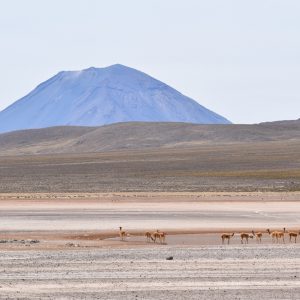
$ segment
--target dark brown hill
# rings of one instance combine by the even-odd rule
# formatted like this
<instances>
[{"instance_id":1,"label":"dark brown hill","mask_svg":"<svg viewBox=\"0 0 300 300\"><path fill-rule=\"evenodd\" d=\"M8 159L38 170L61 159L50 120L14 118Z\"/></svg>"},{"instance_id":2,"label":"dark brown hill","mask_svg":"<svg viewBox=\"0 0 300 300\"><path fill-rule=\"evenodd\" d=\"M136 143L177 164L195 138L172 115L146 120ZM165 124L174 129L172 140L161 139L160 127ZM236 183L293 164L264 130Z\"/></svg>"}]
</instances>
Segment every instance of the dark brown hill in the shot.
<instances>
[{"instance_id":1,"label":"dark brown hill","mask_svg":"<svg viewBox=\"0 0 300 300\"><path fill-rule=\"evenodd\" d=\"M45 154L58 153L77 153L113 151L126 149L133 150L168 148L192 148L204 145L268 142L289 141L300 141L300 120L295 121L286 121L253 125L203 125L180 123L121 123L99 127L56 127L19 131L2 134L0 136L0 143L1 155Z\"/></svg>"}]
</instances>

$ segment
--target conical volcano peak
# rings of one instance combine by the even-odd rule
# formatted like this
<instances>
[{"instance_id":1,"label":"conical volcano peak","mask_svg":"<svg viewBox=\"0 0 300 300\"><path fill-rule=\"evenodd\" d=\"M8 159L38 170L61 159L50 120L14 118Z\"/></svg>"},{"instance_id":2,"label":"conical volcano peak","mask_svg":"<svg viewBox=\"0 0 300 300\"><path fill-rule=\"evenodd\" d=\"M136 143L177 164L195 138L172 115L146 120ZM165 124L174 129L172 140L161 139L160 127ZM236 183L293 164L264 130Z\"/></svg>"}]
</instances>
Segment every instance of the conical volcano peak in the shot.
<instances>
[{"instance_id":1,"label":"conical volcano peak","mask_svg":"<svg viewBox=\"0 0 300 300\"><path fill-rule=\"evenodd\" d=\"M124 65L117 63L118 64L114 64L107 67L105 67L105 69L118 70L134 70L134 69Z\"/></svg>"},{"instance_id":2,"label":"conical volcano peak","mask_svg":"<svg viewBox=\"0 0 300 300\"><path fill-rule=\"evenodd\" d=\"M96 126L121 122L137 121L150 122L182 122L204 124L226 124L231 123L221 116L205 108L195 101L183 95L169 86L138 70L118 64L103 68L92 67L79 71L67 71L61 72L40 85L30 93L0 113L0 132L24 129L39 128L63 125Z\"/></svg>"},{"instance_id":3,"label":"conical volcano peak","mask_svg":"<svg viewBox=\"0 0 300 300\"><path fill-rule=\"evenodd\" d=\"M98 67L92 66L81 70L77 70L63 71L59 73L101 73L120 72L137 72L142 73L142 72L121 64L115 64L105 67Z\"/></svg>"},{"instance_id":4,"label":"conical volcano peak","mask_svg":"<svg viewBox=\"0 0 300 300\"><path fill-rule=\"evenodd\" d=\"M92 66L88 68L82 70L79 72L98 72L96 73L101 72L99 73L104 72L110 71L116 69L120 69L122 68L117 66L122 66L124 70L125 69L127 68L127 67L120 65L114 64L116 65L113 65L105 67L96 67Z\"/></svg>"},{"instance_id":5,"label":"conical volcano peak","mask_svg":"<svg viewBox=\"0 0 300 300\"><path fill-rule=\"evenodd\" d=\"M167 85L160 81L144 73L133 68L128 67L120 64L115 64L110 66L101 68L91 67L82 70L72 71L64 71L57 74L58 79L65 82L65 87L70 88L74 88L69 85L76 85L80 86L85 85L88 87L95 86L104 88L104 86L112 88L118 89L132 93L137 91L142 92L149 89L162 88L167 87ZM49 80L53 81L52 79Z\"/></svg>"},{"instance_id":6,"label":"conical volcano peak","mask_svg":"<svg viewBox=\"0 0 300 300\"><path fill-rule=\"evenodd\" d=\"M95 79L100 81L105 79L117 83L120 79L127 82L132 82L133 84L137 84L143 82L154 83L158 83L163 84L163 83L142 72L132 68L119 64L115 64L110 66L101 68L91 67L81 70L67 71L63 71L57 74L60 78L69 79L74 79L78 78L78 80L84 80L84 78L89 78L89 80Z\"/></svg>"},{"instance_id":7,"label":"conical volcano peak","mask_svg":"<svg viewBox=\"0 0 300 300\"><path fill-rule=\"evenodd\" d=\"M57 76L61 77L76 76L83 76L96 75L100 76L106 74L106 75L121 72L135 72L133 71L140 72L138 71L120 64L115 64L107 67L96 67L92 66L81 70L66 70L58 72L54 77Z\"/></svg>"}]
</instances>

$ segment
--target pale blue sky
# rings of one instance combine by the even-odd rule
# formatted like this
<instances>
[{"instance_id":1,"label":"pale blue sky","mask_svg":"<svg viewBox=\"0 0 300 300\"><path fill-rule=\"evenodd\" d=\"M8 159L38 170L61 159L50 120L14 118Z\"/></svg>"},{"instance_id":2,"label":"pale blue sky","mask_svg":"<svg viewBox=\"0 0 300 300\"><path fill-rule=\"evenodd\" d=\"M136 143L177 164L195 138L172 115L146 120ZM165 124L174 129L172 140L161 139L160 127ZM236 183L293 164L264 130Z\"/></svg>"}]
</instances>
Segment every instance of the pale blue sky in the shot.
<instances>
[{"instance_id":1,"label":"pale blue sky","mask_svg":"<svg viewBox=\"0 0 300 300\"><path fill-rule=\"evenodd\" d=\"M145 72L163 81L211 109L223 115L235 123L251 123L283 119L293 119L300 118L300 0L122 0L0 0L0 110L26 94L37 85L61 70L76 70L92 66L102 67L117 63L130 66Z\"/></svg>"}]
</instances>

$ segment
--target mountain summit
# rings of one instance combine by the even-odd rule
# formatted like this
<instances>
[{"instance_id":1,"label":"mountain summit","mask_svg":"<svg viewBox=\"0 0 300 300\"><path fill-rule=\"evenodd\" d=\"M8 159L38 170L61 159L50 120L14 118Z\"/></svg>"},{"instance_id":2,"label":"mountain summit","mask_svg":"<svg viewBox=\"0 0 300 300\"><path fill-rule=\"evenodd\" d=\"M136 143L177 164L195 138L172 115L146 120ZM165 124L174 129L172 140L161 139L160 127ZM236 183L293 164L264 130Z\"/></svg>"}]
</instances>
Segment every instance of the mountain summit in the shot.
<instances>
[{"instance_id":1,"label":"mountain summit","mask_svg":"<svg viewBox=\"0 0 300 300\"><path fill-rule=\"evenodd\" d=\"M0 113L0 132L5 132L22 129L41 128L62 125L93 126L132 121L161 122L184 122L202 124L229 124L228 120L202 106L195 101L183 95L169 86L151 77L144 73L122 65L113 65L105 68L90 68L80 71L63 71L38 86L26 96L14 103Z\"/></svg>"}]
</instances>

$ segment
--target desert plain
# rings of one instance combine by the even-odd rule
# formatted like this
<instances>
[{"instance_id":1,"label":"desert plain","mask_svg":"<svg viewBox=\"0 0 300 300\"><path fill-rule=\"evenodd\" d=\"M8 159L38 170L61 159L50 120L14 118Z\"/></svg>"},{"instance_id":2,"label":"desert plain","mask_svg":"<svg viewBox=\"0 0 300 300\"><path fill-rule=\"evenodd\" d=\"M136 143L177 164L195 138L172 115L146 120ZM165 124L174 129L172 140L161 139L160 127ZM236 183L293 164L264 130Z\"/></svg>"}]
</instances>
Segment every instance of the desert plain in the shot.
<instances>
[{"instance_id":1,"label":"desert plain","mask_svg":"<svg viewBox=\"0 0 300 300\"><path fill-rule=\"evenodd\" d=\"M8 133L0 136L0 299L261 299L300 299L300 239L290 242L288 231L300 231L300 162L299 121L257 125L201 126L178 124L120 124L95 128L55 128ZM145 232L166 231L166 243L146 241ZM261 243L250 237L248 244L242 243L240 233L250 233L262 231ZM267 231L282 231L286 228L285 241L273 242ZM221 233L234 234L229 244L221 242ZM127 233L123 242L119 236L119 226Z\"/></svg>"},{"instance_id":2,"label":"desert plain","mask_svg":"<svg viewBox=\"0 0 300 300\"><path fill-rule=\"evenodd\" d=\"M280 230L285 226L288 230L299 231L300 213L299 192L159 192L155 193L143 192L110 193L12 193L0 195L0 252L1 256L0 291L1 299L199 299L298 299L300 295L300 247L298 243L290 242L286 233L285 243L274 243L265 229ZM147 230L153 232L158 229L167 233L165 244L147 242L144 234ZM255 239L250 239L249 244L241 244L240 232L263 231L262 243L257 243ZM222 232L235 233L229 244L222 245L220 237ZM129 234L122 242L119 237L119 225Z\"/></svg>"}]
</instances>

